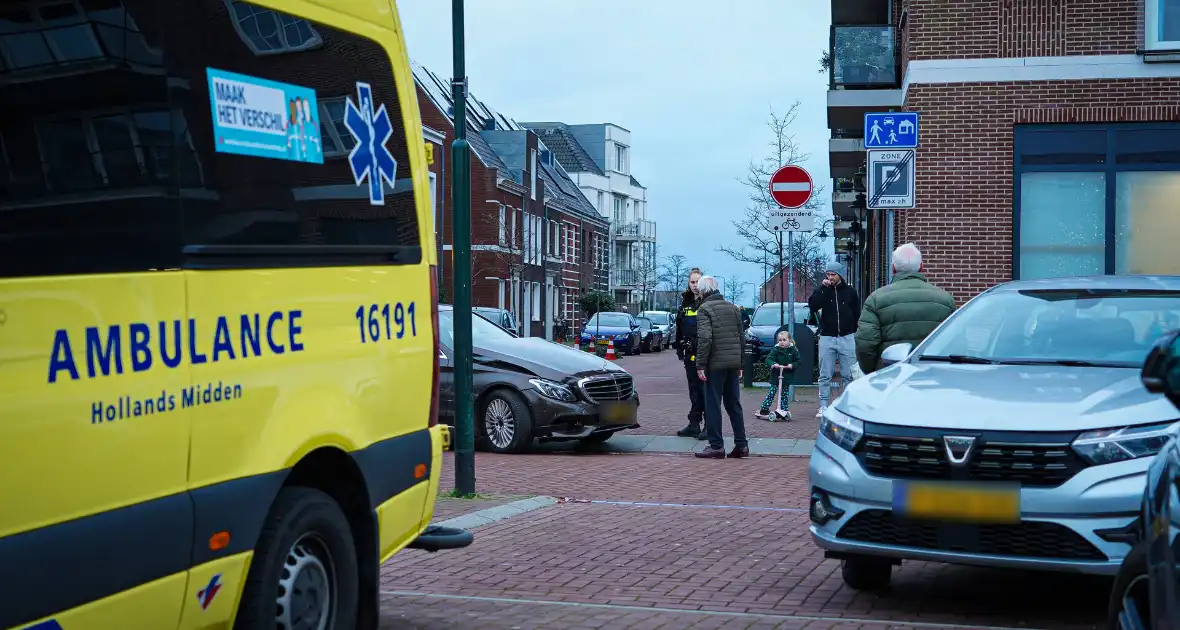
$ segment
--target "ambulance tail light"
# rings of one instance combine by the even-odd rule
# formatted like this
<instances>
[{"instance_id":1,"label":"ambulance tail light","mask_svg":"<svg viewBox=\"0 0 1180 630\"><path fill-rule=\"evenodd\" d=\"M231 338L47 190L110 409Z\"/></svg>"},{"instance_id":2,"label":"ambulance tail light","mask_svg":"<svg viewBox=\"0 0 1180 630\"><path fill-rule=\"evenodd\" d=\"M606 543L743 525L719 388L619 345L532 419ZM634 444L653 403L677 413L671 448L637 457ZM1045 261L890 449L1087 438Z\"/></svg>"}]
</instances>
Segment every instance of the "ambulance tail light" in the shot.
<instances>
[{"instance_id":1,"label":"ambulance tail light","mask_svg":"<svg viewBox=\"0 0 1180 630\"><path fill-rule=\"evenodd\" d=\"M429 427L437 426L439 419L439 401L440 369L439 358L442 351L441 347L438 315L439 305L438 274L438 267L433 264L430 268L430 276L431 318L435 353L432 354L432 382L429 417Z\"/></svg>"}]
</instances>

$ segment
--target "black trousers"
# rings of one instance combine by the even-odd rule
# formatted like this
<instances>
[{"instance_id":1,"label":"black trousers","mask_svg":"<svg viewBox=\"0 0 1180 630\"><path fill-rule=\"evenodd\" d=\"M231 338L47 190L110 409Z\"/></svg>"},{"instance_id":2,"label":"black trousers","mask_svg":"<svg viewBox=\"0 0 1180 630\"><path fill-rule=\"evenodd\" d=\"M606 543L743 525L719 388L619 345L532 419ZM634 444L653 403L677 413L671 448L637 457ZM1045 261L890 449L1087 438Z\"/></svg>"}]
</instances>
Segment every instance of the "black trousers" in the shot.
<instances>
[{"instance_id":1,"label":"black trousers","mask_svg":"<svg viewBox=\"0 0 1180 630\"><path fill-rule=\"evenodd\" d=\"M690 404L690 410L688 414L688 419L690 423L698 424L702 422L704 413L704 390L702 381L698 377L695 362L685 361L684 364L688 385Z\"/></svg>"},{"instance_id":2,"label":"black trousers","mask_svg":"<svg viewBox=\"0 0 1180 630\"><path fill-rule=\"evenodd\" d=\"M735 447L748 446L740 399L740 381L737 369L707 370L706 391L705 395L706 405L705 423L707 436L710 447L720 448L724 446L722 430L722 405L729 417L734 435Z\"/></svg>"}]
</instances>

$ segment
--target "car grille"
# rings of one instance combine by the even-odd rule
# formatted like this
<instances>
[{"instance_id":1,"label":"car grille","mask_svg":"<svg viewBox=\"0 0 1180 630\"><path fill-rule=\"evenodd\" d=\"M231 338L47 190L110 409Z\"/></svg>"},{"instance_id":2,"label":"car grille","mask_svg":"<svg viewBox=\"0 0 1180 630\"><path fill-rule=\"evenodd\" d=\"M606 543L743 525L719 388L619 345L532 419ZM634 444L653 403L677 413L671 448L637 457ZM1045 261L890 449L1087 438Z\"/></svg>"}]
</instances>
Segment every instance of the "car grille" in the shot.
<instances>
[{"instance_id":1,"label":"car grille","mask_svg":"<svg viewBox=\"0 0 1180 630\"><path fill-rule=\"evenodd\" d=\"M580 381L580 389L587 399L595 402L614 401L630 399L633 393L633 380L630 374L598 376L585 378Z\"/></svg>"},{"instance_id":2,"label":"car grille","mask_svg":"<svg viewBox=\"0 0 1180 630\"><path fill-rule=\"evenodd\" d=\"M954 552L1037 558L1075 560L1107 560L1106 556L1078 533L1060 524L1036 521L1027 521L1016 524L971 525L895 519L890 510L872 509L855 514L839 531L838 537L868 543Z\"/></svg>"},{"instance_id":3,"label":"car grille","mask_svg":"<svg viewBox=\"0 0 1180 630\"><path fill-rule=\"evenodd\" d=\"M1018 482L1028 487L1054 487L1062 484L1087 465L1069 448L1074 434L1009 432L959 432L878 425L866 422L866 434L855 450L861 463L869 474L884 477L910 479L933 479ZM964 466L951 466L942 440L945 434L976 435L976 444Z\"/></svg>"}]
</instances>

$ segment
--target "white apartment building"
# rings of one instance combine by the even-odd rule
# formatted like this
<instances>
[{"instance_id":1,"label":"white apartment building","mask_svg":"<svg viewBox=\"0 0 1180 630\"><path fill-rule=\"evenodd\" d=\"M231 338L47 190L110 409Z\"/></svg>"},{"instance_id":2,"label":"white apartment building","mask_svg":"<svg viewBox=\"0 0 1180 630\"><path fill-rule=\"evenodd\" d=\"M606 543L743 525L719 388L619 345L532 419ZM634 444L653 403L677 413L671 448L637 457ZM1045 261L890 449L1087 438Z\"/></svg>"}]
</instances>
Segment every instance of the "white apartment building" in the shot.
<instances>
[{"instance_id":1,"label":"white apartment building","mask_svg":"<svg viewBox=\"0 0 1180 630\"><path fill-rule=\"evenodd\" d=\"M652 302L657 284L656 223L648 218L647 190L631 173L631 131L610 123L570 125L558 122L522 123L522 125L535 131L599 213L611 221L610 255L611 259L610 285L617 303L635 305Z\"/></svg>"}]
</instances>

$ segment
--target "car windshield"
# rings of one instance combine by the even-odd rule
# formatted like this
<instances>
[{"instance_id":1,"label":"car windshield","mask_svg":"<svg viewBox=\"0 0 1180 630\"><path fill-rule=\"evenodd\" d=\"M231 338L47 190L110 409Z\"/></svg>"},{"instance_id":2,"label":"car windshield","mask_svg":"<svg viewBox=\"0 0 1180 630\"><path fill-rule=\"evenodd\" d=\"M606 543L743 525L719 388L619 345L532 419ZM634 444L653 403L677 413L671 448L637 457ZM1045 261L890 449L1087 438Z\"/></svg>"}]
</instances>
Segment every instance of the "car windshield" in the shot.
<instances>
[{"instance_id":1,"label":"car windshield","mask_svg":"<svg viewBox=\"0 0 1180 630\"><path fill-rule=\"evenodd\" d=\"M627 315L619 313L598 313L591 317L587 323L587 327L601 326L606 327L623 327L625 328L630 326L630 320Z\"/></svg>"},{"instance_id":2,"label":"car windshield","mask_svg":"<svg viewBox=\"0 0 1180 630\"><path fill-rule=\"evenodd\" d=\"M919 359L1024 364L1089 364L1137 368L1141 366L1154 341L1166 332L1180 327L1180 292L1086 289L1005 291L981 296L957 313L921 346Z\"/></svg>"},{"instance_id":3,"label":"car windshield","mask_svg":"<svg viewBox=\"0 0 1180 630\"><path fill-rule=\"evenodd\" d=\"M751 326L777 326L789 319L789 308L784 304L780 320L780 305L777 303L760 306L756 311L751 322ZM807 310L806 306L797 304L795 308L795 323L805 323L807 316Z\"/></svg>"},{"instance_id":4,"label":"car windshield","mask_svg":"<svg viewBox=\"0 0 1180 630\"><path fill-rule=\"evenodd\" d=\"M644 318L638 318L637 321L640 327L640 329L646 331L652 329L652 323L650 319Z\"/></svg>"},{"instance_id":5,"label":"car windshield","mask_svg":"<svg viewBox=\"0 0 1180 630\"><path fill-rule=\"evenodd\" d=\"M657 311L644 311L642 316L651 320L656 325L663 325L671 323L670 313Z\"/></svg>"},{"instance_id":6,"label":"car windshield","mask_svg":"<svg viewBox=\"0 0 1180 630\"><path fill-rule=\"evenodd\" d=\"M494 341L514 338L514 336L478 314L473 313L472 322L473 346L479 347L482 342ZM454 331L453 311L439 311L439 330L441 343L450 349L454 347L453 329Z\"/></svg>"}]
</instances>

